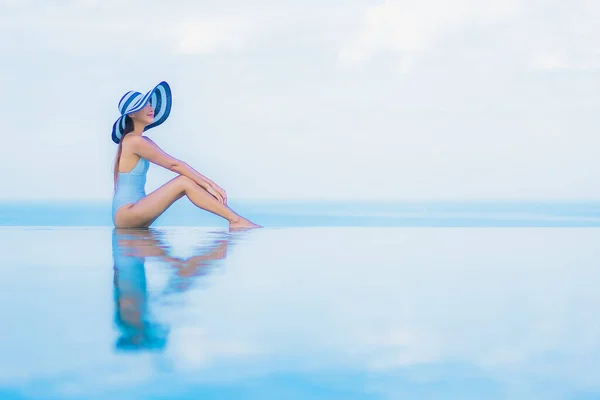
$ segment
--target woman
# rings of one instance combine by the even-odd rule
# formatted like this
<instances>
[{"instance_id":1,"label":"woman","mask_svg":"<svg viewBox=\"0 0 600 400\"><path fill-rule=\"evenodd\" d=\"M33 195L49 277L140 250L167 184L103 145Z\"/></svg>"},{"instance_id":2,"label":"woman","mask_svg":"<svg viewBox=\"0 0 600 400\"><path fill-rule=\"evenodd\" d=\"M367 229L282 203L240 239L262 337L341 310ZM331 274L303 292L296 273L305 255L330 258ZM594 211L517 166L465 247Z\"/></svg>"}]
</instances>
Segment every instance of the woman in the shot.
<instances>
[{"instance_id":1,"label":"woman","mask_svg":"<svg viewBox=\"0 0 600 400\"><path fill-rule=\"evenodd\" d=\"M114 178L115 188L112 207L112 218L116 228L142 228L149 227L166 209L183 196L187 196L193 204L228 220L230 229L256 228L261 227L242 217L228 207L226 192L215 183L195 170L186 163L171 156L163 151L151 140L143 135L145 131L163 123L169 115L171 108L171 91L169 85L163 81L143 96L140 92L129 91L121 99L118 106L121 116L113 125L112 140L119 145L114 166ZM159 165L180 175L146 196L145 189L146 175L150 162Z\"/></svg>"}]
</instances>

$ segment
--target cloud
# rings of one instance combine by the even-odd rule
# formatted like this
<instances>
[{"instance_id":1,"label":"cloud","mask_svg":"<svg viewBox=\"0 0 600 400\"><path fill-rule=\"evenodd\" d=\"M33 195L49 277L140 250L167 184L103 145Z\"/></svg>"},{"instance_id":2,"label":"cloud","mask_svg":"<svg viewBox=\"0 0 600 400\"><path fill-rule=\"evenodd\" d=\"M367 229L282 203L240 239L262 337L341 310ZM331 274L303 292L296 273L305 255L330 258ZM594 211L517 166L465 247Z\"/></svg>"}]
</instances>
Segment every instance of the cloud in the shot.
<instances>
[{"instance_id":1,"label":"cloud","mask_svg":"<svg viewBox=\"0 0 600 400\"><path fill-rule=\"evenodd\" d=\"M487 45L513 59L517 53L523 59L514 61L532 69L591 69L600 67L600 54L595 50L600 31L596 22L600 13L600 6L591 1L579 0L564 6L559 3L545 2L533 0L499 0L484 2L476 0L458 0L450 2L439 0L416 1L408 0L387 0L381 4L366 9L353 35L342 44L338 53L339 60L346 65L365 62L381 54L392 54L398 58L402 70L410 70L419 58L450 44L457 51L469 51L469 43L464 41L465 34L471 38L483 36L494 40Z\"/></svg>"},{"instance_id":2,"label":"cloud","mask_svg":"<svg viewBox=\"0 0 600 400\"><path fill-rule=\"evenodd\" d=\"M594 178L600 137L594 134L597 102L596 73L600 64L599 54L595 49L600 29L597 22L600 6L592 1L577 0L564 4L555 0L425 1L387 0L365 9L365 2L333 0L324 5L312 0L298 5L271 1L217 3L98 0L55 0L48 2L0 0L0 35L12 39L0 41L0 81L11 95L0 100L6 114L3 165L20 167L0 180L6 198L83 199L110 199L113 188L111 170L116 148L107 134L117 116L116 103L127 89L144 90L164 78L172 85L176 103L168 123L148 133L166 150L226 187L232 198L386 198L565 198L599 197L600 189ZM146 190L153 190L172 177L169 171L152 167ZM22 163L20 150L26 151L34 162ZM74 150L69 158L57 157L66 147ZM45 107L31 108L31 99Z\"/></svg>"},{"instance_id":3,"label":"cloud","mask_svg":"<svg viewBox=\"0 0 600 400\"><path fill-rule=\"evenodd\" d=\"M0 47L5 52L30 52L40 50L71 55L77 57L101 54L109 52L122 56L153 53L172 54L210 54L225 50L238 49L250 38L250 34L257 25L254 14L234 14L226 10L204 10L186 2L178 2L171 4L156 2L143 3L136 1L120 3L110 0L102 2L95 0L78 0L30 7L14 2L0 3L0 32L7 36L12 33L23 37L19 42L4 41Z\"/></svg>"},{"instance_id":4,"label":"cloud","mask_svg":"<svg viewBox=\"0 0 600 400\"><path fill-rule=\"evenodd\" d=\"M257 24L250 18L246 18L238 16L216 16L214 17L206 17L191 19L183 22L180 33L177 35L181 38L175 48L175 52L179 54L208 54L216 52L220 50L231 50L240 49L250 36L257 29Z\"/></svg>"},{"instance_id":5,"label":"cloud","mask_svg":"<svg viewBox=\"0 0 600 400\"><path fill-rule=\"evenodd\" d=\"M515 13L519 7L518 2L513 0L489 2L484 3L476 0L460 0L451 2L436 0L422 1L400 0L387 0L382 4L371 7L365 11L361 27L355 37L342 46L339 55L343 61L353 62L366 60L378 52L386 51L398 53L404 55L418 53L429 49L438 39L452 31L473 24L489 24L496 23Z\"/></svg>"},{"instance_id":6,"label":"cloud","mask_svg":"<svg viewBox=\"0 0 600 400\"><path fill-rule=\"evenodd\" d=\"M528 25L520 26L521 36L526 39L522 45L526 47L528 58L527 62L528 66L535 69L548 70L595 70L600 69L600 53L597 49L597 44L600 37L600 26L597 22L600 17L600 3L586 0L579 0L574 2L558 6L552 10L537 8L538 15L545 15L544 18L531 18ZM529 14L533 16L533 12Z\"/></svg>"}]
</instances>

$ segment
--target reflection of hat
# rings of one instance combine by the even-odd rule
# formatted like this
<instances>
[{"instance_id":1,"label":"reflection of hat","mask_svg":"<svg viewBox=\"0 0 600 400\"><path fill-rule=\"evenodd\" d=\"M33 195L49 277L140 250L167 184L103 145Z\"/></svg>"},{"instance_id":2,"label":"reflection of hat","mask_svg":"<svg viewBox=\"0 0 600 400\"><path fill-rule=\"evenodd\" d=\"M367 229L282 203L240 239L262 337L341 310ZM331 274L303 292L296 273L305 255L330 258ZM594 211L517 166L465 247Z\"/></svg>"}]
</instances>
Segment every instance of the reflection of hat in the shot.
<instances>
[{"instance_id":1,"label":"reflection of hat","mask_svg":"<svg viewBox=\"0 0 600 400\"><path fill-rule=\"evenodd\" d=\"M165 348L168 335L168 329L160 325L148 322L144 322L142 326L138 327L133 327L129 324L125 324L117 322L121 331L121 335L117 340L115 345L118 350L130 351L143 350L161 350Z\"/></svg>"},{"instance_id":2,"label":"reflection of hat","mask_svg":"<svg viewBox=\"0 0 600 400\"><path fill-rule=\"evenodd\" d=\"M121 115L113 125L112 134L112 140L118 144L121 139L123 130L125 129L125 117L129 114L139 111L150 101L154 109L154 122L146 126L144 130L145 131L161 124L166 120L170 113L172 102L171 91L167 82L162 81L145 95L135 91L129 91L119 100L118 108Z\"/></svg>"},{"instance_id":3,"label":"reflection of hat","mask_svg":"<svg viewBox=\"0 0 600 400\"><path fill-rule=\"evenodd\" d=\"M114 286L115 312L114 316L119 335L115 347L120 350L147 350L164 349L169 332L167 327L155 321L148 309L148 297L143 259L133 256L120 256L115 258L115 273Z\"/></svg>"}]
</instances>

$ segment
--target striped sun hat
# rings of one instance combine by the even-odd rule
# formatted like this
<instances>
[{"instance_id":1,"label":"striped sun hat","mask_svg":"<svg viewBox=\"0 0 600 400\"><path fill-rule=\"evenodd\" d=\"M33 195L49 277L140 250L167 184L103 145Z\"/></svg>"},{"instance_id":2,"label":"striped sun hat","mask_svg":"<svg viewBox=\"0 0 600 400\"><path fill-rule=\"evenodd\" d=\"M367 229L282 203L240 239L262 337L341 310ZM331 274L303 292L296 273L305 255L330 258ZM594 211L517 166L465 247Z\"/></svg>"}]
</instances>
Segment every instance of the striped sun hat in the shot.
<instances>
[{"instance_id":1,"label":"striped sun hat","mask_svg":"<svg viewBox=\"0 0 600 400\"><path fill-rule=\"evenodd\" d=\"M113 125L112 134L112 140L118 144L122 138L122 134L125 128L125 117L129 114L139 111L150 101L154 109L154 121L145 127L144 131L162 124L169 116L172 104L171 90L167 82L162 81L151 90L144 95L135 91L129 91L119 100L118 108L121 115Z\"/></svg>"}]
</instances>

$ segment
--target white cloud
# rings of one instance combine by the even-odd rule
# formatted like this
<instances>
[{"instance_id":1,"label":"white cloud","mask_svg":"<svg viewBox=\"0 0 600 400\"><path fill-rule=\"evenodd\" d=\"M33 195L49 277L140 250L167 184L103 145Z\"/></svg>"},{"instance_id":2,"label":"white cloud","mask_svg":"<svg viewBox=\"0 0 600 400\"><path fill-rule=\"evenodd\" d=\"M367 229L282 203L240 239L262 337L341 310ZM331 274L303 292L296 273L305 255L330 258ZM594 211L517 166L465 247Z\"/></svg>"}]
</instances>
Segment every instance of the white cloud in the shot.
<instances>
[{"instance_id":1,"label":"white cloud","mask_svg":"<svg viewBox=\"0 0 600 400\"><path fill-rule=\"evenodd\" d=\"M236 14L226 11L205 11L189 6L184 2L169 4L158 2L143 3L136 1L117 3L113 1L78 0L64 3L31 7L9 3L0 5L0 33L17 32L25 34L20 41L5 41L0 47L5 51L25 51L40 50L62 53L78 57L86 55L92 56L108 52L122 56L138 53L187 54L210 54L225 50L237 49L249 39L249 35L257 25L254 15Z\"/></svg>"},{"instance_id":2,"label":"white cloud","mask_svg":"<svg viewBox=\"0 0 600 400\"><path fill-rule=\"evenodd\" d=\"M530 25L521 27L522 36L528 38L525 42L529 58L528 63L530 67L547 70L551 69L564 70L589 70L600 69L600 53L597 49L597 44L600 39L600 26L597 21L600 17L600 3L586 0L580 0L562 5L562 9L557 7L552 13L546 14L544 18L531 19ZM541 16L542 9L538 8Z\"/></svg>"},{"instance_id":3,"label":"white cloud","mask_svg":"<svg viewBox=\"0 0 600 400\"><path fill-rule=\"evenodd\" d=\"M538 51L537 54L533 54L530 59L530 64L533 68L550 70L553 69L563 69L569 67L569 62L567 57L563 52L558 49L553 50L555 51Z\"/></svg>"},{"instance_id":4,"label":"white cloud","mask_svg":"<svg viewBox=\"0 0 600 400\"><path fill-rule=\"evenodd\" d=\"M403 54L411 54L421 52L429 48L442 36L456 29L460 29L470 25L491 24L496 23L513 14L520 8L519 4L516 0L484 2L476 0L460 0L451 2L440 0L417 1L411 0L387 0L382 4L371 7L366 10L361 28L352 40L342 46L339 55L343 61L362 61L367 59L377 52L388 51Z\"/></svg>"},{"instance_id":5,"label":"white cloud","mask_svg":"<svg viewBox=\"0 0 600 400\"><path fill-rule=\"evenodd\" d=\"M180 39L176 47L175 52L181 54L210 54L222 49L229 50L236 49L240 49L250 36L256 29L256 24L249 18L245 18L237 16L217 16L210 18L206 17L188 20L182 23L179 35Z\"/></svg>"},{"instance_id":6,"label":"white cloud","mask_svg":"<svg viewBox=\"0 0 600 400\"><path fill-rule=\"evenodd\" d=\"M600 137L593 133L597 100L598 36L598 4L583 0L550 6L539 0L481 2L473 0L411 2L389 0L366 10L361 2L289 5L280 3L201 4L187 0L167 2L69 0L19 4L0 0L0 35L16 39L0 41L4 61L0 67L0 80L11 95L0 100L0 104L8 116L1 164L20 167L0 180L4 198L84 199L110 199L112 192L111 168L116 148L107 133L117 116L116 103L127 89L144 90L164 78L171 84L176 102L168 123L148 133L165 149L223 185L234 198L524 198L587 198L600 196L595 174ZM148 177L148 191L162 185L172 175L154 166ZM25 149L33 161L23 164L21 153L11 149ZM56 156L67 148L75 149L68 158ZM48 107L30 109L32 98ZM339 60L358 67L346 68ZM71 182L87 182L82 188Z\"/></svg>"},{"instance_id":7,"label":"white cloud","mask_svg":"<svg viewBox=\"0 0 600 400\"><path fill-rule=\"evenodd\" d=\"M400 58L401 70L406 72L408 60L412 60L411 64L429 52L434 52L450 42L455 51L470 51L462 33L471 38L492 34L493 40L488 45L507 57L515 59L515 54L525 58L512 60L518 64L523 64L535 69L591 69L600 67L600 55L595 48L600 37L600 28L597 21L600 16L600 7L597 2L582 0L575 1L563 6L545 1L527 0L497 0L484 2L476 0L457 0L453 1L437 0L414 1L410 0L387 0L382 4L371 7L364 11L361 22L354 35L343 43L338 54L339 60L347 64L364 62L382 53L392 54Z\"/></svg>"}]
</instances>

